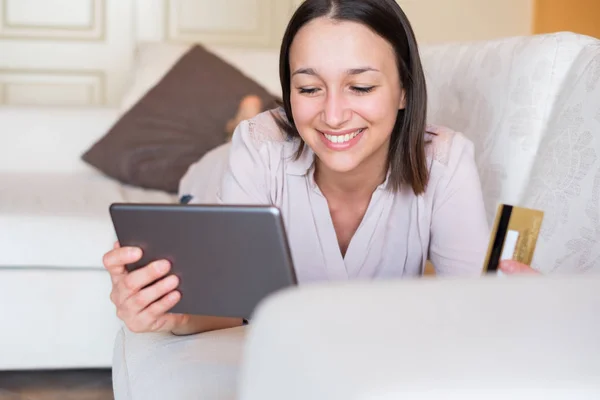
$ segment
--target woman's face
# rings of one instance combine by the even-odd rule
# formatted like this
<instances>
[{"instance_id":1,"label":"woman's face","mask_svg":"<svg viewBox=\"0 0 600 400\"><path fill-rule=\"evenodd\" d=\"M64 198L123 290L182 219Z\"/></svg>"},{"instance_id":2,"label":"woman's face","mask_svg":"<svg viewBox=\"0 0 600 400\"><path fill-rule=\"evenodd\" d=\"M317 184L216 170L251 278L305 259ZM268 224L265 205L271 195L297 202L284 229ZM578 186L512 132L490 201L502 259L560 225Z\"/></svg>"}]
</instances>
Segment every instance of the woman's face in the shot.
<instances>
[{"instance_id":1,"label":"woman's face","mask_svg":"<svg viewBox=\"0 0 600 400\"><path fill-rule=\"evenodd\" d=\"M398 74L394 49L387 41L360 23L333 21L327 18L317 18L306 25L295 35L290 51L291 91L291 107L295 124L302 138L320 159L320 165L337 172L349 172L368 164L385 165L392 130L396 120L398 109L404 108L404 96Z\"/></svg>"}]
</instances>

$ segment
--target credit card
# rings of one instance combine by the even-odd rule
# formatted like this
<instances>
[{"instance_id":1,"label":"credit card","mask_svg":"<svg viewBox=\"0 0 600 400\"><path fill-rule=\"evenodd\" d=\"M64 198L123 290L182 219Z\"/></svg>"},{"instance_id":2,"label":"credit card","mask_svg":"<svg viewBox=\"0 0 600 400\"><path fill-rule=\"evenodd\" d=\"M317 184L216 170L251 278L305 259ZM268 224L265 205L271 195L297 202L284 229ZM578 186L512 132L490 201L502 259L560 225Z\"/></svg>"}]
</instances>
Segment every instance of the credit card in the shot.
<instances>
[{"instance_id":1,"label":"credit card","mask_svg":"<svg viewBox=\"0 0 600 400\"><path fill-rule=\"evenodd\" d=\"M500 261L509 259L517 261L527 265L531 265L544 215L543 211L504 204L500 204L498 208L492 231L485 262L483 272L497 272Z\"/></svg>"}]
</instances>

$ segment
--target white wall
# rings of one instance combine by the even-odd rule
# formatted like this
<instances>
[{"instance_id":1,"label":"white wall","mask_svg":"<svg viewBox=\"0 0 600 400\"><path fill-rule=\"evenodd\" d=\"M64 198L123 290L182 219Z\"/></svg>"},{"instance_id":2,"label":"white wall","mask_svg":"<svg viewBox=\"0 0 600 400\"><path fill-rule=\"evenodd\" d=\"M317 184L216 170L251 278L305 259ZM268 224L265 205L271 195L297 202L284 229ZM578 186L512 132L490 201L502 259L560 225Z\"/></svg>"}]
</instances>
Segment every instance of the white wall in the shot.
<instances>
[{"instance_id":1,"label":"white wall","mask_svg":"<svg viewBox=\"0 0 600 400\"><path fill-rule=\"evenodd\" d=\"M294 10L295 0L0 0L0 104L88 106L118 105L127 83L133 60L136 43L140 41L191 42L262 49L277 48L289 17Z\"/></svg>"},{"instance_id":2,"label":"white wall","mask_svg":"<svg viewBox=\"0 0 600 400\"><path fill-rule=\"evenodd\" d=\"M136 41L194 42L260 48L277 48L289 17L301 0L0 0L0 104L31 105L75 105L90 106L118 104L129 75ZM482 40L506 36L525 35L531 32L532 0L397 0L406 11L422 44L467 40Z\"/></svg>"},{"instance_id":3,"label":"white wall","mask_svg":"<svg viewBox=\"0 0 600 400\"><path fill-rule=\"evenodd\" d=\"M532 31L533 9L533 0L397 0L409 18L417 35L418 40L423 44L459 41L484 40L512 36L529 35Z\"/></svg>"}]
</instances>

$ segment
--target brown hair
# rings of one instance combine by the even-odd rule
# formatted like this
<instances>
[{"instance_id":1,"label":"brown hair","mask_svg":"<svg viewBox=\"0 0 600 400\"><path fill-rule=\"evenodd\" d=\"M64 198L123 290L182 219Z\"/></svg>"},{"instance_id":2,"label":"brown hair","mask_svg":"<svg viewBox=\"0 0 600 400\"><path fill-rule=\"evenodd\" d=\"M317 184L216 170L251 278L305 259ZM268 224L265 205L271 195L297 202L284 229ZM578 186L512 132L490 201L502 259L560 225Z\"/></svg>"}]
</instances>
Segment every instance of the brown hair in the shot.
<instances>
[{"instance_id":1,"label":"brown hair","mask_svg":"<svg viewBox=\"0 0 600 400\"><path fill-rule=\"evenodd\" d=\"M275 114L277 123L290 137L299 138L300 136L295 126L292 114L290 96L291 75L289 61L290 47L297 32L306 24L312 20L321 17L327 17L335 20L357 22L367 26L390 43L395 51L399 75L405 92L406 107L398 112L391 137L388 155L388 166L390 170L390 187L397 192L404 185L409 185L417 196L425 191L429 176L425 152L425 135L427 104L427 94L425 78L414 33L407 17L395 0L305 0L294 13L285 32L280 50L280 61L279 70L282 89L282 105L286 118L280 118ZM296 156L300 157L305 147L302 141Z\"/></svg>"}]
</instances>

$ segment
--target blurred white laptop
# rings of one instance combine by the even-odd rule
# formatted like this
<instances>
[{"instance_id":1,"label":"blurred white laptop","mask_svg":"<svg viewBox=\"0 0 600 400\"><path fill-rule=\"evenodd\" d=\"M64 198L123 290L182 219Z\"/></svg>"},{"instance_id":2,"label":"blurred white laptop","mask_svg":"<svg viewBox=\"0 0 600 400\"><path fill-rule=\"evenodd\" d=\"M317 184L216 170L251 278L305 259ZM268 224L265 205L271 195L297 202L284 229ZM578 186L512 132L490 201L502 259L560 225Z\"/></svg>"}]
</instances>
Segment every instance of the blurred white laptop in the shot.
<instances>
[{"instance_id":1,"label":"blurred white laptop","mask_svg":"<svg viewBox=\"0 0 600 400\"><path fill-rule=\"evenodd\" d=\"M406 281L305 286L275 295L261 305L251 323L242 365L239 399L244 400L310 400L467 399L600 399L600 276L575 276L498 278L491 276L479 279L425 279Z\"/></svg>"}]
</instances>

